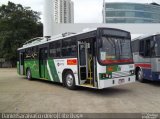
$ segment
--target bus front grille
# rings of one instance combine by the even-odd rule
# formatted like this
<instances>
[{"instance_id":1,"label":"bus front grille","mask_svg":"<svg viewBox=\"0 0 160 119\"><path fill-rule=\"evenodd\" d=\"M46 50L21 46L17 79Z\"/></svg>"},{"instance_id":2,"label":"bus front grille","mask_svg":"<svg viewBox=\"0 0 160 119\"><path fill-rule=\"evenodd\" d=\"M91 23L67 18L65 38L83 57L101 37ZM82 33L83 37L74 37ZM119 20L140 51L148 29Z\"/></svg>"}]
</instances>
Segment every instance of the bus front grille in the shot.
<instances>
[{"instance_id":1,"label":"bus front grille","mask_svg":"<svg viewBox=\"0 0 160 119\"><path fill-rule=\"evenodd\" d=\"M112 74L112 78L116 78L120 77L129 76L130 74L130 72L129 71L126 71L122 72L113 72Z\"/></svg>"}]
</instances>

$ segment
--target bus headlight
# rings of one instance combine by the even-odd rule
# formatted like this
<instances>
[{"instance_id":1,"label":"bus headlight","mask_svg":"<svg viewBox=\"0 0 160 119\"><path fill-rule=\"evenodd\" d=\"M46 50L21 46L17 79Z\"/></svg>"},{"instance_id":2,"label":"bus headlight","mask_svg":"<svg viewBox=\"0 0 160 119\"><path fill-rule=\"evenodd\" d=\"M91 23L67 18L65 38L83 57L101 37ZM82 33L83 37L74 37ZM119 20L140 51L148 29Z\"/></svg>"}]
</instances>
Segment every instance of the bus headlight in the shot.
<instances>
[{"instance_id":1,"label":"bus headlight","mask_svg":"<svg viewBox=\"0 0 160 119\"><path fill-rule=\"evenodd\" d=\"M108 78L112 78L111 74L110 76L109 74Z\"/></svg>"},{"instance_id":2,"label":"bus headlight","mask_svg":"<svg viewBox=\"0 0 160 119\"><path fill-rule=\"evenodd\" d=\"M132 69L130 72L131 75L134 75L135 73L134 69L133 71Z\"/></svg>"},{"instance_id":3,"label":"bus headlight","mask_svg":"<svg viewBox=\"0 0 160 119\"><path fill-rule=\"evenodd\" d=\"M107 74L101 74L101 78L103 79L107 78L106 75Z\"/></svg>"},{"instance_id":4,"label":"bus headlight","mask_svg":"<svg viewBox=\"0 0 160 119\"><path fill-rule=\"evenodd\" d=\"M112 78L112 75L110 74L101 74L101 78L103 79L110 78L108 79Z\"/></svg>"}]
</instances>

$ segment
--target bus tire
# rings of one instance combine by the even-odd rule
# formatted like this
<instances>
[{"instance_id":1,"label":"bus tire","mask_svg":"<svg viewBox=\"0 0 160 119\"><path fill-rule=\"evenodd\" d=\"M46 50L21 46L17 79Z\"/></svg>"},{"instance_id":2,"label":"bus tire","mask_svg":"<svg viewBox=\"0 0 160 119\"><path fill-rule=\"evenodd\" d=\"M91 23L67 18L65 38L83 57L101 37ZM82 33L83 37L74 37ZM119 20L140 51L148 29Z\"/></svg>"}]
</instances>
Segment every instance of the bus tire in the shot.
<instances>
[{"instance_id":1,"label":"bus tire","mask_svg":"<svg viewBox=\"0 0 160 119\"><path fill-rule=\"evenodd\" d=\"M28 67L26 75L28 80L32 80L32 76L31 71Z\"/></svg>"},{"instance_id":2,"label":"bus tire","mask_svg":"<svg viewBox=\"0 0 160 119\"><path fill-rule=\"evenodd\" d=\"M71 90L75 90L76 88L75 82L75 78L72 71L67 71L65 74L64 79L64 83L67 88Z\"/></svg>"},{"instance_id":3,"label":"bus tire","mask_svg":"<svg viewBox=\"0 0 160 119\"><path fill-rule=\"evenodd\" d=\"M137 77L136 75L138 81L142 83L144 83L144 81L143 72L140 68L137 73Z\"/></svg>"}]
</instances>

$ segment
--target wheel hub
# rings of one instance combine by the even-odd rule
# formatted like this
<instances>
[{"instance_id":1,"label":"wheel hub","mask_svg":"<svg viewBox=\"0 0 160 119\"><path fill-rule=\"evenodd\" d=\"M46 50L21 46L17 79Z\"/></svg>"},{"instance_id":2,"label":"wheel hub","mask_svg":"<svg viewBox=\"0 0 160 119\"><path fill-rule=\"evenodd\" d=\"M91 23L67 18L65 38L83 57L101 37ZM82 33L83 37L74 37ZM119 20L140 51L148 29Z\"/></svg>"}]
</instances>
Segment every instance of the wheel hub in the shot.
<instances>
[{"instance_id":1,"label":"wheel hub","mask_svg":"<svg viewBox=\"0 0 160 119\"><path fill-rule=\"evenodd\" d=\"M30 72L28 70L27 75L28 79L30 79Z\"/></svg>"},{"instance_id":2,"label":"wheel hub","mask_svg":"<svg viewBox=\"0 0 160 119\"><path fill-rule=\"evenodd\" d=\"M66 78L66 81L68 86L72 86L73 84L73 76L70 74L68 74Z\"/></svg>"},{"instance_id":3,"label":"wheel hub","mask_svg":"<svg viewBox=\"0 0 160 119\"><path fill-rule=\"evenodd\" d=\"M142 77L142 72L140 70L138 73L138 77L141 81Z\"/></svg>"}]
</instances>

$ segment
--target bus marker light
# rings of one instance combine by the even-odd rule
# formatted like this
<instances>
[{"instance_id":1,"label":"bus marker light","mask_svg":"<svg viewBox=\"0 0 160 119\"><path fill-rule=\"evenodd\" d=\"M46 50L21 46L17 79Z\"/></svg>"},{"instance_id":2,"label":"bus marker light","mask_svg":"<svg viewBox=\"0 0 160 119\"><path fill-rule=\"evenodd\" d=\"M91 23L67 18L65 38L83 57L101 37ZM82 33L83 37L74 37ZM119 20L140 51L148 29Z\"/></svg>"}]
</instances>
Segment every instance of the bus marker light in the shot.
<instances>
[{"instance_id":1,"label":"bus marker light","mask_svg":"<svg viewBox=\"0 0 160 119\"><path fill-rule=\"evenodd\" d=\"M110 72L113 72L113 67L108 67L108 69L106 69Z\"/></svg>"}]
</instances>

